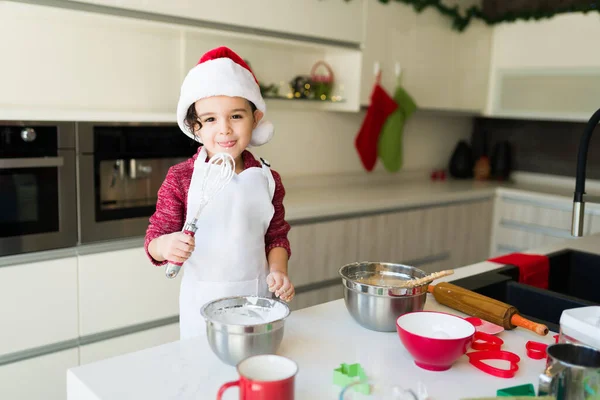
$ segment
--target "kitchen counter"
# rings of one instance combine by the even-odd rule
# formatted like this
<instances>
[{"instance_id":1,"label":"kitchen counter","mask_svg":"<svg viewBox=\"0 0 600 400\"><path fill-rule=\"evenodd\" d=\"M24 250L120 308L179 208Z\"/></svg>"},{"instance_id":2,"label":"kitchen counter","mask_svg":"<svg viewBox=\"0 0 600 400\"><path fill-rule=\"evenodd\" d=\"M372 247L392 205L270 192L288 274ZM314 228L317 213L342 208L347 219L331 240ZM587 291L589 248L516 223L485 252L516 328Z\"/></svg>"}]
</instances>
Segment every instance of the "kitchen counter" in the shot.
<instances>
[{"instance_id":1,"label":"kitchen counter","mask_svg":"<svg viewBox=\"0 0 600 400\"><path fill-rule=\"evenodd\" d=\"M302 179L283 180L286 187L286 195L284 202L286 209L286 218L292 223L299 223L307 221L374 213L390 210L400 210L410 208L420 208L459 202L464 202L490 198L497 194L508 196L512 194L529 195L550 201L559 201L572 202L575 180L571 178L517 172L513 174L511 180L504 182L448 179L444 181L433 181L423 172L406 173L399 176L380 174L369 176L355 175L315 178L308 183ZM586 183L586 193L591 194L600 194L600 182L589 180ZM586 202L586 211L600 212L600 205Z\"/></svg>"},{"instance_id":2,"label":"kitchen counter","mask_svg":"<svg viewBox=\"0 0 600 400\"><path fill-rule=\"evenodd\" d=\"M511 181L502 182L448 179L444 181L430 181L428 173L420 171L396 174L378 173L292 178L284 179L286 194L284 201L287 221L293 225L369 215L385 212L447 205L492 198L497 195L504 196L517 195L521 197L531 197L532 201L564 202L565 209L570 208L575 184L574 178L516 172L512 174ZM84 244L69 248L0 257L0 267L75 256L142 247L144 242L143 232L139 237L123 238L96 243ZM600 181L587 180L586 185L586 193L600 195ZM586 203L586 212L600 215L600 204Z\"/></svg>"},{"instance_id":3,"label":"kitchen counter","mask_svg":"<svg viewBox=\"0 0 600 400\"><path fill-rule=\"evenodd\" d=\"M544 368L544 361L527 358L524 344L531 339L549 344L553 342L553 333L541 337L520 328L499 334L504 341L503 349L516 353L521 357L518 374L512 379L503 379L488 375L472 367L464 355L449 371L439 372L425 371L415 366L411 357L404 348L395 332L384 333L367 330L356 323L347 311L343 299L327 303L293 312L286 322L284 338L278 353L296 361L299 366L296 387L296 399L336 399L340 389L332 384L332 371L342 363L361 363L367 375L373 379L389 381L408 388L417 389L417 383L421 382L426 386L431 399L457 400L472 397L493 397L499 388L531 383L537 388L537 378ZM224 364L212 353L205 337L175 342L70 369L67 374L68 400L122 400L134 398L153 399L213 399L222 383L237 379L235 368ZM539 249L531 249L529 253L546 254L568 248L600 254L600 233ZM439 281L450 281L499 268L501 264L482 262L454 270L455 274ZM428 294L425 310L445 311L463 316L465 315L439 304ZM237 398L237 391L233 389L226 393L228 399Z\"/></svg>"}]
</instances>

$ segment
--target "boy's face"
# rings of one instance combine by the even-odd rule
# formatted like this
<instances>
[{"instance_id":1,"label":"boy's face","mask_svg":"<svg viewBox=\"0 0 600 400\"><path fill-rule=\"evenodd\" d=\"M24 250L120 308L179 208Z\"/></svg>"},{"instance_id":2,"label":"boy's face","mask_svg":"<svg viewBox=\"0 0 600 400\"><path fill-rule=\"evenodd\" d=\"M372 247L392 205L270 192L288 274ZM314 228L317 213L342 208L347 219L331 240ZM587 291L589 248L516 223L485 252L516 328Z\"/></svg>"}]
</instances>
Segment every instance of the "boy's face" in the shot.
<instances>
[{"instance_id":1,"label":"boy's face","mask_svg":"<svg viewBox=\"0 0 600 400\"><path fill-rule=\"evenodd\" d=\"M210 158L218 152L226 152L234 158L236 163L236 171L241 171L243 167L241 154L249 144L253 130L263 116L263 112L256 110L253 114L249 102L245 99L240 97L214 96L195 101L195 108L201 128L194 133L199 136Z\"/></svg>"}]
</instances>

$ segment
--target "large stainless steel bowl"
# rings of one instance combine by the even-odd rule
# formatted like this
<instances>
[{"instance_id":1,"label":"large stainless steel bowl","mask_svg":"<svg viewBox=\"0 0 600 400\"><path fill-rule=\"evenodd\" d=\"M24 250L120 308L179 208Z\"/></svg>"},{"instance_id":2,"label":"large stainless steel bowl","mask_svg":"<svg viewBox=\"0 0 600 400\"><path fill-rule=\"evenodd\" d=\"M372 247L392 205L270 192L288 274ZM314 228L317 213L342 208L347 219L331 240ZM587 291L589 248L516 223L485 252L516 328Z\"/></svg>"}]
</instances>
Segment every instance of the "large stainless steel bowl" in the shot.
<instances>
[{"instance_id":1,"label":"large stainless steel bowl","mask_svg":"<svg viewBox=\"0 0 600 400\"><path fill-rule=\"evenodd\" d=\"M284 322L290 313L289 306L281 300L252 296L237 296L218 299L208 303L202 307L201 313L206 322L207 339L212 350L225 364L236 366L241 360L254 355L275 354L282 340L284 332ZM254 311L261 315L267 314L263 322L252 321ZM250 315L244 319L243 314Z\"/></svg>"},{"instance_id":2,"label":"large stainless steel bowl","mask_svg":"<svg viewBox=\"0 0 600 400\"><path fill-rule=\"evenodd\" d=\"M363 262L358 262L345 265L339 269L339 273L342 278L344 289L344 297L346 306L349 312L356 321L365 328L377 331L391 332L396 330L396 320L399 316L408 312L423 310L425 304L428 284L410 288L399 287L399 281L425 277L427 274L422 270L411 266L391 263Z\"/></svg>"}]
</instances>

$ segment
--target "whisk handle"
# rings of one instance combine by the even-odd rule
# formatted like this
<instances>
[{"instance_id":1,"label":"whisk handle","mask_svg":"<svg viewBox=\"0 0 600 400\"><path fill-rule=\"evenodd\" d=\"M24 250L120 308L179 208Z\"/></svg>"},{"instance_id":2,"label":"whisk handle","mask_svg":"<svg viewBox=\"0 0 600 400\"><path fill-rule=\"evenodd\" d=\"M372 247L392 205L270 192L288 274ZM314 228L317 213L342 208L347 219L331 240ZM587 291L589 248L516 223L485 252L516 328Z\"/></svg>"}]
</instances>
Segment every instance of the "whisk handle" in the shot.
<instances>
[{"instance_id":1,"label":"whisk handle","mask_svg":"<svg viewBox=\"0 0 600 400\"><path fill-rule=\"evenodd\" d=\"M174 279L178 274L183 264L184 263L174 262L170 261L167 265L166 270L166 277L170 279ZM190 222L192 223L187 223L184 227L182 232L187 235L194 237L196 230L196 226L195 222Z\"/></svg>"}]
</instances>

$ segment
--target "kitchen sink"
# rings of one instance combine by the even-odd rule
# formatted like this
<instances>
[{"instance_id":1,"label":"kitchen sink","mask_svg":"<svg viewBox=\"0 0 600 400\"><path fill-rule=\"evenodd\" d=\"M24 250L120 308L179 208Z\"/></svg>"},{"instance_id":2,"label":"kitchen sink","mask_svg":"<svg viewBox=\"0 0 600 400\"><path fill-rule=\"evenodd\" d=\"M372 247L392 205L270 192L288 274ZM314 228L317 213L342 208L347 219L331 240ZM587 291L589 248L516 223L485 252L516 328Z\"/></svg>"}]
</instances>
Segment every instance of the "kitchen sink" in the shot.
<instances>
[{"instance_id":1,"label":"kitchen sink","mask_svg":"<svg viewBox=\"0 0 600 400\"><path fill-rule=\"evenodd\" d=\"M456 285L512 305L517 308L522 315L534 321L546 324L550 330L558 332L560 318L563 310L567 309L600 304L600 255L568 249L548 254L550 265L548 290L518 283L519 270L516 266L506 265L496 270L456 280L451 282Z\"/></svg>"}]
</instances>

